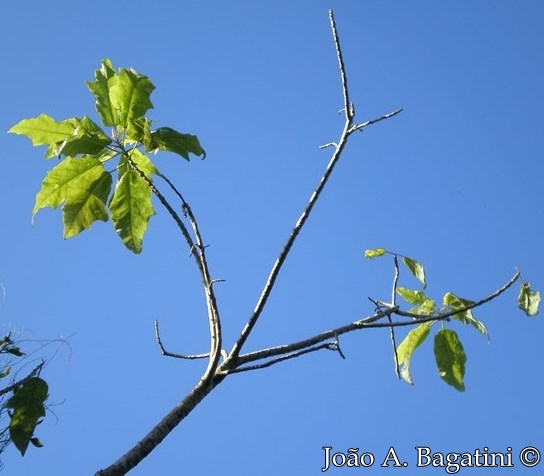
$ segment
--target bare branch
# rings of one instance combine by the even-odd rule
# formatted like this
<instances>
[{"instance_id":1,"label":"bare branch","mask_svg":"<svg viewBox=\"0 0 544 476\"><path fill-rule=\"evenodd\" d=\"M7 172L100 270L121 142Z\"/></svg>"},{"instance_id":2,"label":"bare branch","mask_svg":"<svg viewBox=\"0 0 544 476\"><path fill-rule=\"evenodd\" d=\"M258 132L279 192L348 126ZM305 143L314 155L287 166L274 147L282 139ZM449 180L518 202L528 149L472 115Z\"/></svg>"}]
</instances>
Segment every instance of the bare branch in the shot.
<instances>
[{"instance_id":1,"label":"bare branch","mask_svg":"<svg viewBox=\"0 0 544 476\"><path fill-rule=\"evenodd\" d=\"M334 41L339 67L342 84L342 88L344 101L344 110L347 122L351 122L353 118L354 114L354 107L349 98L349 92L348 88L347 79L339 37L337 32L336 25L334 18L334 14L332 8L329 11L329 18Z\"/></svg>"},{"instance_id":2,"label":"bare branch","mask_svg":"<svg viewBox=\"0 0 544 476\"><path fill-rule=\"evenodd\" d=\"M395 335L393 325L390 328L390 336L393 349L395 369L395 373L399 379L401 378L400 373L398 356ZM395 270L393 283L392 290L391 304L396 307L396 293L399 276L398 258L396 254L394 254L394 266ZM389 314L387 317L390 324L392 324L392 319Z\"/></svg>"},{"instance_id":3,"label":"bare branch","mask_svg":"<svg viewBox=\"0 0 544 476\"><path fill-rule=\"evenodd\" d=\"M350 128L348 132L351 134L352 133L358 130L362 130L366 127L370 125L372 125L383 120L388 119L395 116L404 110L402 108L398 108L398 109L371 120L365 122L360 124L357 124Z\"/></svg>"},{"instance_id":4,"label":"bare branch","mask_svg":"<svg viewBox=\"0 0 544 476\"><path fill-rule=\"evenodd\" d=\"M244 367L238 367L228 373L230 374L237 373L265 368L287 360L302 356L302 355L317 351L323 349L333 350L337 352L344 358L343 354L339 348L336 340L336 342L325 343L312 347L289 353L263 363Z\"/></svg>"},{"instance_id":5,"label":"bare branch","mask_svg":"<svg viewBox=\"0 0 544 476\"><path fill-rule=\"evenodd\" d=\"M334 145L335 149L323 175L291 232L289 237L274 264L252 314L247 322L224 364L228 367L230 359L236 359L262 312L274 286L279 273L297 237L310 215L338 161L347 142L349 135L353 132L352 123L354 115L354 106L350 103L345 68L340 43L332 10L330 10L329 15L339 67L342 84L342 91L344 100L345 118L344 127L338 142L326 144L326 147ZM372 121L368 121L367 125L399 114L400 109Z\"/></svg>"},{"instance_id":6,"label":"bare branch","mask_svg":"<svg viewBox=\"0 0 544 476\"><path fill-rule=\"evenodd\" d=\"M175 358L191 360L206 358L210 356L209 352L202 354L185 354L173 353L166 350L163 344L160 336L159 329L158 320L154 321L155 336L158 344L161 351L162 355Z\"/></svg>"}]
</instances>

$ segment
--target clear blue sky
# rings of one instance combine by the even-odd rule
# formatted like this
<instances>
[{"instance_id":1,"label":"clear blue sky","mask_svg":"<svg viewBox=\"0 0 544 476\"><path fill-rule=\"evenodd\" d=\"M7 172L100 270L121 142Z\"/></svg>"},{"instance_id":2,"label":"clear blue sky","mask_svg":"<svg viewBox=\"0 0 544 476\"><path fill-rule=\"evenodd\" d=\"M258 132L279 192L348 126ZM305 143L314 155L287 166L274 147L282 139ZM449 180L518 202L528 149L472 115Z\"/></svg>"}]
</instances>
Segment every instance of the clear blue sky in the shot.
<instances>
[{"instance_id":1,"label":"clear blue sky","mask_svg":"<svg viewBox=\"0 0 544 476\"><path fill-rule=\"evenodd\" d=\"M199 137L208 154L206 160L187 163L176 156L157 156L158 167L179 185L200 220L214 277L227 280L216 288L223 319L226 347L230 346L251 311L275 257L328 160L330 151L317 146L337 139L342 127L340 81L326 12L334 7L353 98L361 122L403 106L405 112L352 138L326 192L295 247L247 350L290 342L373 313L367 297L388 299L392 276L389 260L364 261L363 249L382 246L418 259L427 266L429 293L437 297L450 290L466 298L480 299L508 280L517 265L536 288L544 289L542 164L544 7L540 1L450 2L287 1L263 2L110 1L76 2L5 2L0 19L2 113L0 130L5 131L20 119L46 113L58 119L95 114L92 97L84 84L106 56L118 67L133 67L154 81L152 120ZM174 224L158 206L139 257L125 250L109 223L96 223L90 232L64 242L60 212L45 210L30 225L34 196L50 163L25 138L3 134L0 200L2 212L0 279L7 293L0 309L2 331L12 329L23 339L55 339L69 336L69 346L49 345L35 356L56 354L44 375L50 385L51 410L37 433L46 446L21 458L13 447L4 454L5 474L88 475L114 461L150 429L196 383L204 364L162 358L153 337L153 319L159 319L166 347L177 352L207 351L207 325L196 270ZM345 336L341 342L347 361L325 350L266 370L229 377L130 475L224 474L323 474L324 445L339 451L356 448L376 455L372 474L388 473L380 464L391 445L409 465L403 474L417 474L414 446L425 445L442 452L505 451L511 446L516 474L538 474L544 463L531 470L520 465L517 454L528 444L544 451L542 399L542 318L528 319L516 309L516 290L475 313L488 327L491 341L455 323L468 355L465 393L457 393L438 378L430 340L412 359L413 387L395 379L388 331L373 330ZM463 472L495 474L513 469L464 468Z\"/></svg>"}]
</instances>

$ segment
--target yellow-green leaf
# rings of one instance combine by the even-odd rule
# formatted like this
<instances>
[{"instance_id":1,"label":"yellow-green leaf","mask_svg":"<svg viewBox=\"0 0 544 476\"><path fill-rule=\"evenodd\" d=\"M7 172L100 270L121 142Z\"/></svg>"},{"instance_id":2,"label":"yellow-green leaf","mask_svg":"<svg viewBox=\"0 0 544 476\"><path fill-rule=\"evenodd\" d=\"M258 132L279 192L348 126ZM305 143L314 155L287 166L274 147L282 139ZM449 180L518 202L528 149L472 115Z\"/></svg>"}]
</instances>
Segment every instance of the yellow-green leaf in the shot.
<instances>
[{"instance_id":1,"label":"yellow-green leaf","mask_svg":"<svg viewBox=\"0 0 544 476\"><path fill-rule=\"evenodd\" d=\"M386 249L382 248L374 248L376 249L371 249L365 250L365 258L371 259L372 258L383 256L387 252Z\"/></svg>"},{"instance_id":2,"label":"yellow-green leaf","mask_svg":"<svg viewBox=\"0 0 544 476\"><path fill-rule=\"evenodd\" d=\"M147 229L149 218L155 214L151 201L151 190L136 170L127 167L126 171L120 177L118 181L111 201L109 207L113 223L116 231L127 248L138 254L142 251L142 245L143 237Z\"/></svg>"},{"instance_id":3,"label":"yellow-green leaf","mask_svg":"<svg viewBox=\"0 0 544 476\"><path fill-rule=\"evenodd\" d=\"M523 310L527 315L533 317L538 314L540 299L541 301L540 292L538 291L532 291L529 283L523 283L520 289L520 292L518 296L518 304L519 308Z\"/></svg>"},{"instance_id":4,"label":"yellow-green leaf","mask_svg":"<svg viewBox=\"0 0 544 476\"><path fill-rule=\"evenodd\" d=\"M423 323L409 332L403 341L399 346L397 350L397 356L400 369L400 375L408 384L413 384L412 378L410 372L410 362L412 354L417 347L422 344L429 334L430 330L430 323Z\"/></svg>"},{"instance_id":5,"label":"yellow-green leaf","mask_svg":"<svg viewBox=\"0 0 544 476\"><path fill-rule=\"evenodd\" d=\"M434 350L435 357L437 364L440 377L447 383L460 391L464 391L465 387L464 383L465 365L467 359L462 345L455 331L448 329L442 329L435 335Z\"/></svg>"},{"instance_id":6,"label":"yellow-green leaf","mask_svg":"<svg viewBox=\"0 0 544 476\"><path fill-rule=\"evenodd\" d=\"M114 75L108 79L109 95L111 106L115 113L119 118L117 123L126 128L130 121L137 119L145 115L146 111L153 107L150 96L155 87L147 77L139 74L132 69L128 70L120 68L118 75Z\"/></svg>"},{"instance_id":7,"label":"yellow-green leaf","mask_svg":"<svg viewBox=\"0 0 544 476\"><path fill-rule=\"evenodd\" d=\"M104 59L101 64L101 68L95 71L95 82L86 82L87 86L94 96L96 109L101 118L103 125L108 126L112 126L119 125L119 117L112 105L109 90L109 79L115 76L115 71L109 59Z\"/></svg>"},{"instance_id":8,"label":"yellow-green leaf","mask_svg":"<svg viewBox=\"0 0 544 476\"><path fill-rule=\"evenodd\" d=\"M76 128L70 119L63 121L56 121L46 114L42 114L35 118L25 119L10 128L8 132L26 136L32 141L33 146L45 145L49 146L45 156L46 159L56 156L55 148L61 143L71 136Z\"/></svg>"},{"instance_id":9,"label":"yellow-green leaf","mask_svg":"<svg viewBox=\"0 0 544 476\"><path fill-rule=\"evenodd\" d=\"M412 258L403 257L403 262L410 271L415 278L422 284L423 288L427 287L426 286L426 281L424 267L420 263L415 260L411 259Z\"/></svg>"}]
</instances>

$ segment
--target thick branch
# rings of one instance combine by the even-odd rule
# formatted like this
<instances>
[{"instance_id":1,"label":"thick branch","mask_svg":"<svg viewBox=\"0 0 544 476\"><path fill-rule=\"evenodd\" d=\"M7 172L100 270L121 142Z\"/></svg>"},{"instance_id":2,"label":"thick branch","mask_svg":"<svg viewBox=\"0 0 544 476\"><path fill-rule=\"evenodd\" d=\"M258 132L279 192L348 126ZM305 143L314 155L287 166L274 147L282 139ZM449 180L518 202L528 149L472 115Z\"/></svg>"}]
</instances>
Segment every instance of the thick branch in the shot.
<instances>
[{"instance_id":1,"label":"thick branch","mask_svg":"<svg viewBox=\"0 0 544 476\"><path fill-rule=\"evenodd\" d=\"M130 450L109 467L98 471L94 476L120 476L124 475L138 464L158 446L170 432L224 379L224 376L218 376L214 377L208 374L202 377L198 383L187 396L168 413L149 433Z\"/></svg>"}]
</instances>

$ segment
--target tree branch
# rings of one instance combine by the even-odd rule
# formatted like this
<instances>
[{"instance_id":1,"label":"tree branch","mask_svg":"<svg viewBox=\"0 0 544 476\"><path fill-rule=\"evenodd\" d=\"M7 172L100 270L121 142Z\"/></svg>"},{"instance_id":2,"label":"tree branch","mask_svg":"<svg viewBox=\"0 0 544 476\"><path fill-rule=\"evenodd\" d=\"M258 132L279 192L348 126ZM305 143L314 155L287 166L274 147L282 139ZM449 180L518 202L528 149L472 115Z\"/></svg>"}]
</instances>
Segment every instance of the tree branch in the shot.
<instances>
[{"instance_id":1,"label":"tree branch","mask_svg":"<svg viewBox=\"0 0 544 476\"><path fill-rule=\"evenodd\" d=\"M327 144L335 147L333 154L318 184L292 230L284 246L274 264L252 314L247 322L224 364L228 368L230 359L236 359L260 316L272 291L279 273L294 243L312 211L341 156L343 150L351 133L366 126L398 114L402 109L397 110L356 127L352 126L354 114L354 106L350 103L346 72L339 39L332 9L329 16L339 67L342 85L342 91L344 102L345 122L344 127L338 142Z\"/></svg>"},{"instance_id":2,"label":"tree branch","mask_svg":"<svg viewBox=\"0 0 544 476\"><path fill-rule=\"evenodd\" d=\"M418 325L425 322L437 322L447 320L451 317L482 305L498 297L514 284L513 283L520 278L520 274L517 270L512 278L504 285L486 297L464 308L438 315L424 316L402 311L396 306L391 306L372 315L333 329L325 331L306 339L289 344L281 345L240 355L235 361L235 366L227 369L223 364L220 369L224 369L228 373L232 373L238 368L249 363L284 355L310 348L329 339L336 339L341 335L362 329L379 328L392 328ZM391 322L377 322L384 318L396 315L404 317L410 317L411 320Z\"/></svg>"},{"instance_id":3,"label":"tree branch","mask_svg":"<svg viewBox=\"0 0 544 476\"><path fill-rule=\"evenodd\" d=\"M159 329L158 320L154 321L155 336L158 344L161 351L162 355L175 358L182 359L192 360L206 358L210 356L209 352L202 354L185 354L173 353L166 350L163 344L160 336Z\"/></svg>"}]
</instances>

